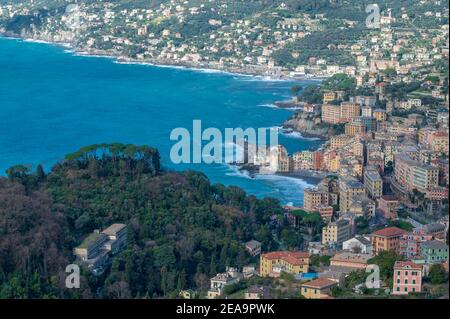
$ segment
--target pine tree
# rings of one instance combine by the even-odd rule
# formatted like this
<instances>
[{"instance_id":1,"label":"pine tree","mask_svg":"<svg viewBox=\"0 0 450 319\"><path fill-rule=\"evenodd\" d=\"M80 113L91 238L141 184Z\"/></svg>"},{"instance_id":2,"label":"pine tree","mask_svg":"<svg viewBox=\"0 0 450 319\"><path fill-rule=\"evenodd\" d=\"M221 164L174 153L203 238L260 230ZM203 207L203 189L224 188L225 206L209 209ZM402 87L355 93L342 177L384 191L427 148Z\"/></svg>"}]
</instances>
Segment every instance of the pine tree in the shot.
<instances>
[{"instance_id":1,"label":"pine tree","mask_svg":"<svg viewBox=\"0 0 450 319\"><path fill-rule=\"evenodd\" d=\"M41 181L45 179L46 175L44 171L43 167L40 163L37 167L36 171L36 175L39 181Z\"/></svg>"}]
</instances>

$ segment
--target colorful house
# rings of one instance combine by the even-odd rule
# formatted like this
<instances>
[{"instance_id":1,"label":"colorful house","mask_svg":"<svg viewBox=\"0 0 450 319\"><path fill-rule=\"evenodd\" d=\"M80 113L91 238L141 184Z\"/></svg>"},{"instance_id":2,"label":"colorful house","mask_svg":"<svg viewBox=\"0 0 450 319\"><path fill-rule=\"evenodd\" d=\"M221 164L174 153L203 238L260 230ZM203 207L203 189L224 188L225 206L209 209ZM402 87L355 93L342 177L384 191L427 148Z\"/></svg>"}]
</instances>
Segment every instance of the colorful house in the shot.
<instances>
[{"instance_id":1,"label":"colorful house","mask_svg":"<svg viewBox=\"0 0 450 319\"><path fill-rule=\"evenodd\" d=\"M432 240L433 236L427 234L424 228L416 228L410 233L403 235L400 240L400 245L401 253L404 257L408 259L421 254L421 244L427 241Z\"/></svg>"},{"instance_id":2,"label":"colorful house","mask_svg":"<svg viewBox=\"0 0 450 319\"><path fill-rule=\"evenodd\" d=\"M308 299L320 299L329 298L331 294L331 289L339 284L337 282L326 278L319 278L306 283L301 285L301 295Z\"/></svg>"},{"instance_id":3,"label":"colorful house","mask_svg":"<svg viewBox=\"0 0 450 319\"><path fill-rule=\"evenodd\" d=\"M307 252L303 252L280 251L276 252L271 252L260 255L260 276L264 277L269 276L275 277L279 276L281 272L284 272L292 274L307 273L309 269L309 262L310 254Z\"/></svg>"},{"instance_id":4,"label":"colorful house","mask_svg":"<svg viewBox=\"0 0 450 319\"><path fill-rule=\"evenodd\" d=\"M410 261L397 261L394 266L393 290L392 293L394 295L407 295L410 293L416 293L421 292L422 282L422 267Z\"/></svg>"},{"instance_id":5,"label":"colorful house","mask_svg":"<svg viewBox=\"0 0 450 319\"><path fill-rule=\"evenodd\" d=\"M376 231L372 235L372 247L374 255L378 255L381 251L385 251L392 250L399 254L401 253L400 245L400 241L403 235L407 235L407 232L399 228L395 227L389 227Z\"/></svg>"},{"instance_id":6,"label":"colorful house","mask_svg":"<svg viewBox=\"0 0 450 319\"><path fill-rule=\"evenodd\" d=\"M438 263L442 263L448 260L448 246L444 243L440 241L436 240L431 240L425 242L421 244L421 253L424 258L425 258L425 262L431 264Z\"/></svg>"}]
</instances>

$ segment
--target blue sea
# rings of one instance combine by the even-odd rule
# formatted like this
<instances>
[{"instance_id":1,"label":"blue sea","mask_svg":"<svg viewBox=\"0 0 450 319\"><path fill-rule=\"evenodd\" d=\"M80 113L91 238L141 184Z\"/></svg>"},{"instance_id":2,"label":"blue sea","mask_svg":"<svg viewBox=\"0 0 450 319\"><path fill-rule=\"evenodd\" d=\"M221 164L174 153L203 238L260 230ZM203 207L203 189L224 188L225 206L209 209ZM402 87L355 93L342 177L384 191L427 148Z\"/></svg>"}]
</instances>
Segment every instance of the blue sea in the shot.
<instances>
[{"instance_id":1,"label":"blue sea","mask_svg":"<svg viewBox=\"0 0 450 319\"><path fill-rule=\"evenodd\" d=\"M61 46L30 42L0 37L0 174L4 175L7 168L16 164L24 164L33 167L40 163L48 170L66 154L90 144L115 142L154 146L160 150L163 167L176 170L192 169L204 172L212 182L239 186L247 192L260 198L269 196L277 198L283 203L301 204L303 199L303 189L310 185L304 180L275 176L259 176L252 178L225 164L173 164L170 160L170 150L175 142L170 140L170 133L174 128L183 127L192 130L192 121L198 119L202 121L202 127L232 128L241 127L278 127L293 111L278 109L272 105L276 101L289 99L292 82L267 80L263 78L244 76L219 72L134 64L119 64L113 58L78 56ZM279 140L291 152L319 147L322 141L280 135ZM305 86L313 83L306 81L298 84Z\"/></svg>"}]
</instances>

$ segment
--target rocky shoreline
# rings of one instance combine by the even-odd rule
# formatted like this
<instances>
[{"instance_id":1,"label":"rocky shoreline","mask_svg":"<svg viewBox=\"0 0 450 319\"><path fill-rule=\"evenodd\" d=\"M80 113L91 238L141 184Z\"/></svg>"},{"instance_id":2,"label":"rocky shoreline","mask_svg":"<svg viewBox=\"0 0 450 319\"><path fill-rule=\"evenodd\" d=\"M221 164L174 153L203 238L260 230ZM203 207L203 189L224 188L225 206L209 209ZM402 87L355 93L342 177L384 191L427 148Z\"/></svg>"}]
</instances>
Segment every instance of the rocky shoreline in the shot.
<instances>
[{"instance_id":1,"label":"rocky shoreline","mask_svg":"<svg viewBox=\"0 0 450 319\"><path fill-rule=\"evenodd\" d=\"M302 180L310 184L317 184L323 179L331 174L328 172L318 171L302 170L302 171L278 173L272 174L278 176L294 178ZM238 170L245 173L249 175L249 177L254 178L259 174L259 166L252 164L242 164L240 165L236 164L232 164L233 166L238 167Z\"/></svg>"}]
</instances>

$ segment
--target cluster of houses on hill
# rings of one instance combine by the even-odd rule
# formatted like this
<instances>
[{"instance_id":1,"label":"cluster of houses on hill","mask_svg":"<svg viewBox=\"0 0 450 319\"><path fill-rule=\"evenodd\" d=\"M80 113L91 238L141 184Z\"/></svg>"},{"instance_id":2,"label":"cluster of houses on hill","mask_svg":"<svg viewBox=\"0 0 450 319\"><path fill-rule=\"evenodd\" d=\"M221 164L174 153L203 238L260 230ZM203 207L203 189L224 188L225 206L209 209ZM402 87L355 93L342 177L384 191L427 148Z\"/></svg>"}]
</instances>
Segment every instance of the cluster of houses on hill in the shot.
<instances>
[{"instance_id":1,"label":"cluster of houses on hill","mask_svg":"<svg viewBox=\"0 0 450 319\"><path fill-rule=\"evenodd\" d=\"M370 234L351 236L351 231L348 223L337 223L323 227L323 243L311 242L307 251L274 251L262 253L260 243L254 240L245 244L247 252L255 258L259 256L259 269L250 266L244 267L241 272L235 268L227 268L226 272L218 274L211 278L211 286L207 296L209 299L223 297L224 288L228 285L256 276L278 278L284 273L290 274L301 283L299 293L303 297L311 299L327 299L332 298L332 288L337 287L344 287L346 279L350 273L360 270L366 271L370 267L371 259L384 251L394 251L399 257L392 269L393 273L393 286L387 287L385 283L380 282L381 288L393 295L405 295L422 292L423 283L422 279L428 275L431 266L435 264L441 264L448 273L449 262L448 255L450 250L445 242L447 227L440 224L428 225L408 232L397 227L388 227L375 231ZM252 285L244 293L245 299L270 298L270 287ZM317 267L312 264L312 258L314 256L328 256L330 265Z\"/></svg>"}]
</instances>

